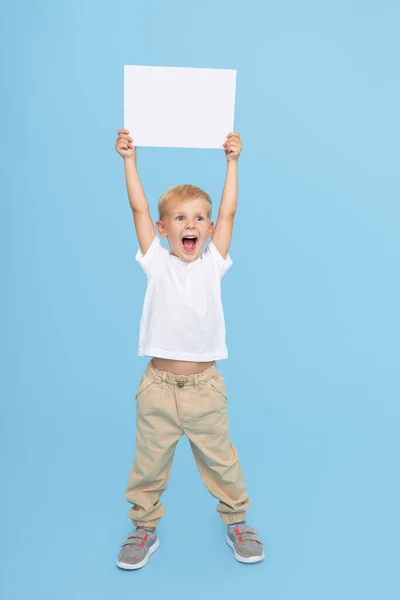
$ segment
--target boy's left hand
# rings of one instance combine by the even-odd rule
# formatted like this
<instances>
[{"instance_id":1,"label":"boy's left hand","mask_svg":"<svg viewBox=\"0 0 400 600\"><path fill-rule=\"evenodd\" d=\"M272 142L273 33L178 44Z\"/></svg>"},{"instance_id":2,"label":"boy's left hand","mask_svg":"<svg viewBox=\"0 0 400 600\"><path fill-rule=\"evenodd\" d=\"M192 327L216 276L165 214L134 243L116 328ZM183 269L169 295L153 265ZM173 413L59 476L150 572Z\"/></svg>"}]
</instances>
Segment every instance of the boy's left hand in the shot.
<instances>
[{"instance_id":1,"label":"boy's left hand","mask_svg":"<svg viewBox=\"0 0 400 600\"><path fill-rule=\"evenodd\" d=\"M235 132L232 132L227 135L227 138L223 145L224 151L228 161L237 161L240 155L242 148L242 143L239 134Z\"/></svg>"}]
</instances>

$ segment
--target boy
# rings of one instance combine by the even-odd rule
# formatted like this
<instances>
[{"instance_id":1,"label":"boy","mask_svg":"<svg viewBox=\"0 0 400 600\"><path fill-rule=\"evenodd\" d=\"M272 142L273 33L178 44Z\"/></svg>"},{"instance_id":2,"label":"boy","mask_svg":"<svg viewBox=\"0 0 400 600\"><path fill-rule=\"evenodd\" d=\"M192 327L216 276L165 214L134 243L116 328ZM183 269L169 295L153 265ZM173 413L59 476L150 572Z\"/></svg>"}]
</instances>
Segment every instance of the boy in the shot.
<instances>
[{"instance_id":1,"label":"boy","mask_svg":"<svg viewBox=\"0 0 400 600\"><path fill-rule=\"evenodd\" d=\"M226 391L223 377L217 370L215 361L227 358L224 315L221 300L221 279L232 263L228 253L230 245L238 195L238 162L242 145L238 133L230 133L223 145L227 160L227 172L216 227L211 221L211 199L203 190L191 185L173 187L163 194L159 202L159 219L156 224L158 233L169 240L170 252L162 247L154 227L136 164L136 149L127 129L120 129L115 147L124 160L127 190L139 244L136 259L147 275L147 286L140 326L138 355L151 357L136 393L136 453L125 496L132 506L128 514L136 528L122 545L117 564L122 569L137 569L144 566L153 552L160 546L155 527L165 512L159 498L166 488L176 445L180 438L186 434L203 481L212 495L219 500L218 511L227 528L226 540L238 561L246 563L258 562L264 559L262 543L257 536L257 532L245 524L246 510L250 504L236 450L229 438ZM204 245L211 236L208 248L203 252Z\"/></svg>"}]
</instances>

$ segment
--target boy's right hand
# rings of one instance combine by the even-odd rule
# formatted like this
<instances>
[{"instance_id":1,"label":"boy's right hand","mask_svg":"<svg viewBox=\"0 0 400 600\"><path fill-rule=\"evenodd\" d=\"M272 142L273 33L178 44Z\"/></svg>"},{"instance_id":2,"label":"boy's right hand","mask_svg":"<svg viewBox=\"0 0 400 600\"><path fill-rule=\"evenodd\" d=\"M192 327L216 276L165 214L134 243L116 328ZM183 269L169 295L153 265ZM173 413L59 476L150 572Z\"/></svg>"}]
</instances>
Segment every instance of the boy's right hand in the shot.
<instances>
[{"instance_id":1,"label":"boy's right hand","mask_svg":"<svg viewBox=\"0 0 400 600\"><path fill-rule=\"evenodd\" d=\"M124 158L136 158L136 148L133 144L133 138L129 136L129 131L126 129L120 129L118 132L118 137L115 146L116 151Z\"/></svg>"}]
</instances>

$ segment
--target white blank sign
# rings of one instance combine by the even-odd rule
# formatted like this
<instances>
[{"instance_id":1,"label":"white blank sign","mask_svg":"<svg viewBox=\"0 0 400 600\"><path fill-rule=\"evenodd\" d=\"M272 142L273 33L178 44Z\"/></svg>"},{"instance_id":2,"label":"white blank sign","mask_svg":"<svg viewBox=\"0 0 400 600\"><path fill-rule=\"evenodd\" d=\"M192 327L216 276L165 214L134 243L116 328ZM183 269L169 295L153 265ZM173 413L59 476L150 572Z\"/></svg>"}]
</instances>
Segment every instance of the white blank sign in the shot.
<instances>
[{"instance_id":1,"label":"white blank sign","mask_svg":"<svg viewBox=\"0 0 400 600\"><path fill-rule=\"evenodd\" d=\"M234 117L236 82L236 70L171 67L153 67L124 65L124 127L129 130L136 146L178 147L193 148L221 148L227 134L234 130Z\"/></svg>"}]
</instances>

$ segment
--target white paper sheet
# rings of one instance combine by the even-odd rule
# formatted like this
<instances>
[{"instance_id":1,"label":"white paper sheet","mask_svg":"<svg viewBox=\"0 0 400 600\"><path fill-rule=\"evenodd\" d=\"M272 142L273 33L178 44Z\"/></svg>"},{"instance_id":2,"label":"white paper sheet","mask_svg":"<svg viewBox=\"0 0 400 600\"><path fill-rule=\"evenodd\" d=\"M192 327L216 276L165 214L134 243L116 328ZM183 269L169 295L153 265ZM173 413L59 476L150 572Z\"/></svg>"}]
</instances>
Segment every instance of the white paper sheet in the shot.
<instances>
[{"instance_id":1,"label":"white paper sheet","mask_svg":"<svg viewBox=\"0 0 400 600\"><path fill-rule=\"evenodd\" d=\"M227 134L234 130L234 117L236 82L236 70L171 67L153 67L124 65L124 127L129 130L136 146L203 148L221 148Z\"/></svg>"}]
</instances>

